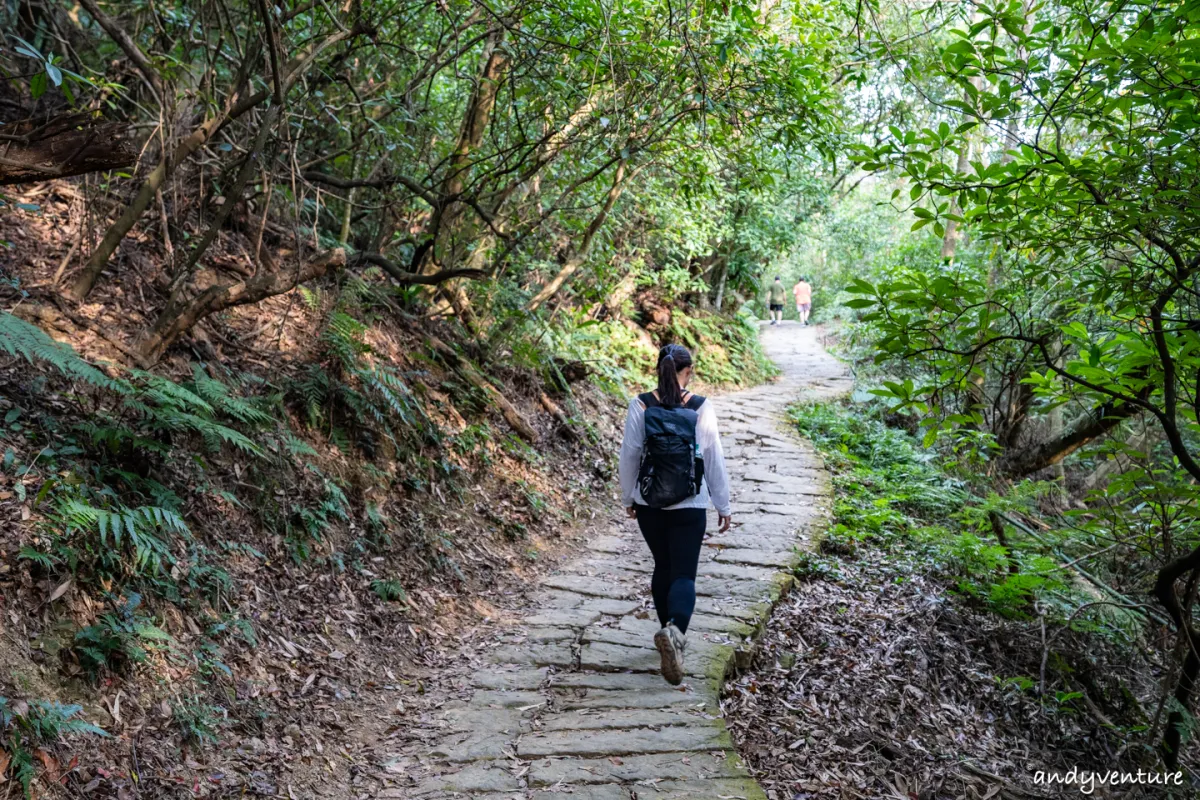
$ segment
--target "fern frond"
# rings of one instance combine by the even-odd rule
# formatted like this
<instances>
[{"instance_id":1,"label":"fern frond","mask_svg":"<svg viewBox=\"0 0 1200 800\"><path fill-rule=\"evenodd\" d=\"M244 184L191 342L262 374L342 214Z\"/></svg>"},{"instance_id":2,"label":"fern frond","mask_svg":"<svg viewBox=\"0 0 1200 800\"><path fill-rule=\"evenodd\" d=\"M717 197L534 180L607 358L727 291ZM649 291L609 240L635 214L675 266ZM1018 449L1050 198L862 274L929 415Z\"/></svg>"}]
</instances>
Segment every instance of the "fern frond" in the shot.
<instances>
[{"instance_id":1,"label":"fern frond","mask_svg":"<svg viewBox=\"0 0 1200 800\"><path fill-rule=\"evenodd\" d=\"M90 385L124 394L131 390L127 382L111 378L79 356L72 347L54 340L41 329L7 312L0 312L0 351L23 358L32 364L42 363L53 367L69 379L81 381Z\"/></svg>"},{"instance_id":2,"label":"fern frond","mask_svg":"<svg viewBox=\"0 0 1200 800\"><path fill-rule=\"evenodd\" d=\"M293 456L318 456L317 451L307 443L290 433L284 433L283 440L285 445L289 453Z\"/></svg>"},{"instance_id":3,"label":"fern frond","mask_svg":"<svg viewBox=\"0 0 1200 800\"><path fill-rule=\"evenodd\" d=\"M260 426L268 425L274 420L271 416L245 399L234 395L226 384L209 376L199 365L193 365L193 383L198 394L210 403L217 411L245 424Z\"/></svg>"},{"instance_id":4,"label":"fern frond","mask_svg":"<svg viewBox=\"0 0 1200 800\"><path fill-rule=\"evenodd\" d=\"M148 567L154 570L174 561L169 544L159 534L173 534L191 541L192 537L190 529L182 517L172 510L155 506L121 507L110 509L94 507L77 498L68 498L59 502L56 508L56 516L63 527L65 535L96 532L101 547L108 547L110 537L114 548L124 548L127 542L133 552L134 567L140 571Z\"/></svg>"},{"instance_id":5,"label":"fern frond","mask_svg":"<svg viewBox=\"0 0 1200 800\"><path fill-rule=\"evenodd\" d=\"M182 385L157 375L140 371L134 371L134 377L144 382L143 394L160 406L172 406L191 413L200 412L210 415L214 413L213 407L206 400Z\"/></svg>"},{"instance_id":6,"label":"fern frond","mask_svg":"<svg viewBox=\"0 0 1200 800\"><path fill-rule=\"evenodd\" d=\"M171 409L159 409L150 421L151 426L177 432L188 432L200 435L215 449L220 442L227 443L245 452L260 456L264 455L263 450L253 441L238 431L202 416L184 411Z\"/></svg>"}]
</instances>

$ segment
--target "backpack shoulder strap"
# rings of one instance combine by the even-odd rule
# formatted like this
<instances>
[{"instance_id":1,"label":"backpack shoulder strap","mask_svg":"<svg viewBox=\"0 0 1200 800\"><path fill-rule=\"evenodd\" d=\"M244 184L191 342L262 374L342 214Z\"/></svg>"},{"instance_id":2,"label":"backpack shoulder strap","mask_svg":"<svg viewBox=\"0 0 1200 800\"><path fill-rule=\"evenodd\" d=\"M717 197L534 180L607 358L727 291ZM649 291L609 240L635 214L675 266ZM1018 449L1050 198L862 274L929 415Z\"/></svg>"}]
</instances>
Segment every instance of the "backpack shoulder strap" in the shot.
<instances>
[{"instance_id":1,"label":"backpack shoulder strap","mask_svg":"<svg viewBox=\"0 0 1200 800\"><path fill-rule=\"evenodd\" d=\"M689 398L684 406L690 410L697 411L705 401L706 397L693 394Z\"/></svg>"},{"instance_id":2,"label":"backpack shoulder strap","mask_svg":"<svg viewBox=\"0 0 1200 800\"><path fill-rule=\"evenodd\" d=\"M661 405L658 399L653 392L647 392L638 395L639 400L645 408L657 407Z\"/></svg>"}]
</instances>

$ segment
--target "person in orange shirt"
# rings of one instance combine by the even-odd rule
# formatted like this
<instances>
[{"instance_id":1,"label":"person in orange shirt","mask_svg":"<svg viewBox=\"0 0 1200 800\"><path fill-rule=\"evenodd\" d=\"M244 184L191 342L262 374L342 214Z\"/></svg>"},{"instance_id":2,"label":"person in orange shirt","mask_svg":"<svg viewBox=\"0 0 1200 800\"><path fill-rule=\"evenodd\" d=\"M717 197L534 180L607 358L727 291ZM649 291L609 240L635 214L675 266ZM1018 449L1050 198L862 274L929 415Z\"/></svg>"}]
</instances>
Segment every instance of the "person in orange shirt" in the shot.
<instances>
[{"instance_id":1,"label":"person in orange shirt","mask_svg":"<svg viewBox=\"0 0 1200 800\"><path fill-rule=\"evenodd\" d=\"M794 286L793 293L798 314L803 325L808 326L808 319L811 308L812 287L802 276L798 283Z\"/></svg>"}]
</instances>

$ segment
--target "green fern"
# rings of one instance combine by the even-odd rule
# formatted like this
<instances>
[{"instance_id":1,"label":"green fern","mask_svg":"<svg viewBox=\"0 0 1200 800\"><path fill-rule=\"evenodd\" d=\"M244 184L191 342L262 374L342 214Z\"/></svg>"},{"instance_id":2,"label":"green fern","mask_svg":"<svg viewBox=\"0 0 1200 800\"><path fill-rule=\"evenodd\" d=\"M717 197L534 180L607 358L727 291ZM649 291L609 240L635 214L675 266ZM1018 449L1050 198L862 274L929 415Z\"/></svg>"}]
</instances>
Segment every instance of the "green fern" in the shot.
<instances>
[{"instance_id":1,"label":"green fern","mask_svg":"<svg viewBox=\"0 0 1200 800\"><path fill-rule=\"evenodd\" d=\"M318 453L312 446L288 432L283 435L283 441L288 453L294 457L303 457L301 456L316 457Z\"/></svg>"},{"instance_id":2,"label":"green fern","mask_svg":"<svg viewBox=\"0 0 1200 800\"><path fill-rule=\"evenodd\" d=\"M55 368L67 377L93 386L123 393L128 390L128 384L124 381L112 379L80 357L69 345L57 342L39 328L7 312L0 312L0 351L23 358L32 364L44 363Z\"/></svg>"},{"instance_id":3,"label":"green fern","mask_svg":"<svg viewBox=\"0 0 1200 800\"><path fill-rule=\"evenodd\" d=\"M190 540L191 532L185 521L172 510L154 506L131 508L119 507L114 510L94 507L77 498L69 498L59 502L55 515L64 528L64 535L68 537L79 534L97 533L101 550L108 548L110 537L114 547L121 551L127 547L132 552L134 569L141 573L148 567L153 571L159 571L165 562L173 561L169 545L159 534L174 534Z\"/></svg>"},{"instance_id":4,"label":"green fern","mask_svg":"<svg viewBox=\"0 0 1200 800\"><path fill-rule=\"evenodd\" d=\"M26 797L32 797L31 784L37 773L32 754L39 748L54 744L65 734L85 734L109 737L108 733L101 728L80 718L83 708L78 705L66 705L46 700L32 700L22 703L11 701L5 697L0 697L0 735L5 736L8 752L11 757L10 770L22 787Z\"/></svg>"},{"instance_id":5,"label":"green fern","mask_svg":"<svg viewBox=\"0 0 1200 800\"><path fill-rule=\"evenodd\" d=\"M84 360L69 346L56 342L40 329L6 312L0 312L0 350L24 358L34 364L42 363L55 368L67 378L111 391L123 397L123 407L135 414L151 433L186 433L200 436L211 449L226 443L249 454L262 455L262 449L244 434L217 421L218 410L241 422L265 423L270 417L214 385L220 382L212 381L197 386L199 393L163 377L142 371L130 371L130 379L112 379ZM127 447L166 455L170 449L129 426L98 425L89 422L81 426L97 444L102 444L115 454ZM201 394L218 399L216 405Z\"/></svg>"},{"instance_id":6,"label":"green fern","mask_svg":"<svg viewBox=\"0 0 1200 800\"><path fill-rule=\"evenodd\" d=\"M274 420L272 416L246 399L234 395L226 384L207 375L199 365L193 365L193 384L197 393L202 397L215 409L222 414L244 424L259 427L269 426Z\"/></svg>"},{"instance_id":7,"label":"green fern","mask_svg":"<svg viewBox=\"0 0 1200 800\"><path fill-rule=\"evenodd\" d=\"M203 398L184 386L151 373L135 370L131 375L140 381L143 395L158 406L172 408L210 415L215 414L215 409Z\"/></svg>"},{"instance_id":8,"label":"green fern","mask_svg":"<svg viewBox=\"0 0 1200 800\"><path fill-rule=\"evenodd\" d=\"M399 581L394 579L379 579L372 581L371 585L372 591L382 600L391 602L394 601L406 601L407 597L405 590Z\"/></svg>"},{"instance_id":9,"label":"green fern","mask_svg":"<svg viewBox=\"0 0 1200 800\"><path fill-rule=\"evenodd\" d=\"M114 600L114 611L100 616L95 624L82 628L76 633L72 649L79 658L81 664L95 680L104 671L121 672L127 665L144 662L149 654L149 648L158 649L171 642L171 636L137 611L141 603L141 595L131 592L125 600Z\"/></svg>"}]
</instances>

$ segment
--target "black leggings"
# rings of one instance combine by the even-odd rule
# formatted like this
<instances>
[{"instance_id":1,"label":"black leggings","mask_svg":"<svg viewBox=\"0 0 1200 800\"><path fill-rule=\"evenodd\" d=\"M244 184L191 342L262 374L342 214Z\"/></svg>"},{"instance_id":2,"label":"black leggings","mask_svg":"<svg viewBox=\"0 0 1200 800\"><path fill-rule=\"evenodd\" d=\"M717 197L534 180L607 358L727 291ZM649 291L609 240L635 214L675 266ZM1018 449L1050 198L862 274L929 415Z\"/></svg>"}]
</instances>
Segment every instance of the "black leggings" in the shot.
<instances>
[{"instance_id":1,"label":"black leggings","mask_svg":"<svg viewBox=\"0 0 1200 800\"><path fill-rule=\"evenodd\" d=\"M695 581L699 557L707 522L706 510L697 508L691 509L661 510L638 505L636 509L638 525L654 557L654 570L651 585L653 600L660 623L664 627L670 622L674 622L681 632L686 632L695 606Z\"/></svg>"}]
</instances>

